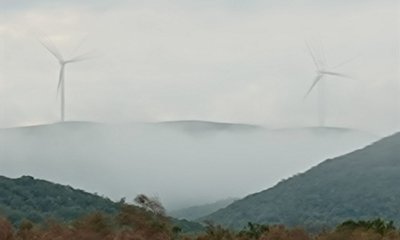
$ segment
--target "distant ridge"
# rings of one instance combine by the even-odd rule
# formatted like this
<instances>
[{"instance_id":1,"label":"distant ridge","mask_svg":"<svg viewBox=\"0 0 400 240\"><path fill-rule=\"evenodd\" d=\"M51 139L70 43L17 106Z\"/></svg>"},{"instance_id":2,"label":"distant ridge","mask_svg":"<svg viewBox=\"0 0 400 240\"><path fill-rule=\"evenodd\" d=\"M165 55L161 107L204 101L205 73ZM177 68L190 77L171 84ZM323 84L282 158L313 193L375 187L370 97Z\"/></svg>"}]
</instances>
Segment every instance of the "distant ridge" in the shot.
<instances>
[{"instance_id":1,"label":"distant ridge","mask_svg":"<svg viewBox=\"0 0 400 240\"><path fill-rule=\"evenodd\" d=\"M350 219L368 219L380 217L389 220L394 220L396 224L400 224L400 132L364 148L343 156L327 160L305 172L283 181L271 188L248 196L204 218L228 226L238 228L243 226L249 222L268 224L283 224L291 226L304 226L310 229L321 229L325 227L331 227L343 221Z\"/></svg>"},{"instance_id":2,"label":"distant ridge","mask_svg":"<svg viewBox=\"0 0 400 240\"><path fill-rule=\"evenodd\" d=\"M59 125L68 126L80 126L101 125L114 126L147 125L156 125L162 126L192 129L195 130L201 128L212 130L232 130L236 128L239 129L263 129L263 126L241 123L219 122L196 120L178 120L176 121L172 121L150 122L139 122L117 123L107 123L88 121L72 121L56 122L42 123L34 125L28 125L12 127L4 128L0 130L12 129L45 127L46 126L55 126Z\"/></svg>"},{"instance_id":3,"label":"distant ridge","mask_svg":"<svg viewBox=\"0 0 400 240\"><path fill-rule=\"evenodd\" d=\"M316 127L312 126L281 128L268 128L258 125L242 123L220 122L197 120L178 120L174 121L148 122L115 123L107 123L88 121L71 121L57 122L43 123L35 125L29 125L16 127L0 128L0 131L4 130L21 129L32 129L44 127L60 126L75 127L106 126L161 126L170 127L174 129L190 131L218 131L241 130L245 131L252 130L267 130L275 132L294 132L309 131L317 133L324 133L334 132L338 133L357 132L377 137L376 134L357 129L341 127L335 127L331 126L325 127Z\"/></svg>"},{"instance_id":4,"label":"distant ridge","mask_svg":"<svg viewBox=\"0 0 400 240\"><path fill-rule=\"evenodd\" d=\"M190 132L194 132L207 131L205 132L214 131L240 131L259 130L263 129L263 127L256 125L245 124L239 123L214 122L209 121L191 120L181 120L177 121L168 121L155 123L158 125L170 127Z\"/></svg>"},{"instance_id":5,"label":"distant ridge","mask_svg":"<svg viewBox=\"0 0 400 240\"><path fill-rule=\"evenodd\" d=\"M169 216L180 219L192 220L196 220L203 217L208 215L218 210L227 206L237 200L236 198L227 198L229 199L225 199L217 201L216 202L207 204L194 206L177 210L169 212Z\"/></svg>"},{"instance_id":6,"label":"distant ridge","mask_svg":"<svg viewBox=\"0 0 400 240\"><path fill-rule=\"evenodd\" d=\"M16 126L4 128L0 128L0 131L18 130L29 129L34 129L46 127L65 126L69 126L74 127L72 126L83 127L99 125L107 125L109 124L99 122L85 121L65 121L63 122L53 122L36 124L19 126Z\"/></svg>"},{"instance_id":7,"label":"distant ridge","mask_svg":"<svg viewBox=\"0 0 400 240\"><path fill-rule=\"evenodd\" d=\"M296 128L283 128L273 129L273 131L278 132L292 132L290 133L297 132L301 132L308 131L309 133L320 134L329 134L336 133L334 134L341 133L358 133L367 135L374 136L379 139L379 136L373 133L358 129L341 127L298 127Z\"/></svg>"}]
</instances>

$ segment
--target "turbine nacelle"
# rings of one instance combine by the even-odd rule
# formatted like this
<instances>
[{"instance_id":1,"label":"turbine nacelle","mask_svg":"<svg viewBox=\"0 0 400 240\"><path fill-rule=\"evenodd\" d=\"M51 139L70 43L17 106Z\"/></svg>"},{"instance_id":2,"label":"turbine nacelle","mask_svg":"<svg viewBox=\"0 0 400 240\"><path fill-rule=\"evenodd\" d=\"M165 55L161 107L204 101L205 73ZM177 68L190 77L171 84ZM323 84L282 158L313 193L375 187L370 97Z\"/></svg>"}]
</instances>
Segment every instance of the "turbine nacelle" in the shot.
<instances>
[{"instance_id":1,"label":"turbine nacelle","mask_svg":"<svg viewBox=\"0 0 400 240\"><path fill-rule=\"evenodd\" d=\"M326 76L332 76L346 78L351 78L350 76L337 72L332 71L327 69L326 65L327 67L326 57L322 47L322 45L319 54L307 41L306 44L309 53L315 65L316 69L316 74L317 74L313 82L304 97L305 98L310 94L316 85Z\"/></svg>"},{"instance_id":2,"label":"turbine nacelle","mask_svg":"<svg viewBox=\"0 0 400 240\"><path fill-rule=\"evenodd\" d=\"M316 76L304 97L305 100L308 96L320 82L324 80L328 76L332 77L351 78L350 76L337 72L331 70L336 67L327 68L328 64L327 63L326 58L322 44L319 44L318 52L316 47L311 46L307 41L306 44L309 53L316 68ZM324 96L323 86L319 86L319 91L320 91L318 104L319 104L318 112L319 114L319 125L324 127L325 121L324 99L323 94ZM336 66L344 65L342 64Z\"/></svg>"},{"instance_id":3,"label":"turbine nacelle","mask_svg":"<svg viewBox=\"0 0 400 240\"><path fill-rule=\"evenodd\" d=\"M67 60L64 60L63 56L54 44L50 41L46 42L42 41L40 41L43 46L57 59L60 65L59 80L58 79L57 93L57 97L60 91L61 93L61 121L64 121L65 111L65 82L64 84L65 78L65 68L67 64L79 62L87 60L91 58L92 58L88 53L81 55L79 55Z\"/></svg>"}]
</instances>

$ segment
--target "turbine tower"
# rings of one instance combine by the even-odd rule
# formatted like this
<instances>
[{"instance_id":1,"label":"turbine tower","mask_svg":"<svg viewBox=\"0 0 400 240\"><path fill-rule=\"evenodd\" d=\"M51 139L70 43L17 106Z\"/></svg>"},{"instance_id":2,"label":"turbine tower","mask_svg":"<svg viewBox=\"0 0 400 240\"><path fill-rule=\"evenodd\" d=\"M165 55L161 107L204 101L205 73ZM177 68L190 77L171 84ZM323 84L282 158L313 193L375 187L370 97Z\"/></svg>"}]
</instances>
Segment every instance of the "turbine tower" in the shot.
<instances>
[{"instance_id":1,"label":"turbine tower","mask_svg":"<svg viewBox=\"0 0 400 240\"><path fill-rule=\"evenodd\" d=\"M76 56L68 59L65 59L63 56L53 43L50 41L44 42L46 41L40 41L43 46L57 59L60 65L59 80L58 79L57 96L61 92L60 112L61 122L64 122L65 118L65 70L67 65L71 63L74 63L83 61L89 59L88 53L81 55Z\"/></svg>"},{"instance_id":2,"label":"turbine tower","mask_svg":"<svg viewBox=\"0 0 400 240\"><path fill-rule=\"evenodd\" d=\"M308 97L315 87L318 87L318 123L320 127L325 127L326 113L325 99L326 95L325 92L326 88L325 83L327 76L334 77L351 78L344 74L332 71L332 69L340 66L348 62L348 61L335 66L336 67L328 67L326 58L322 44L319 45L319 51L314 47L307 42L306 43L307 49L315 65L316 69L316 76L313 81L310 87L306 93L304 99Z\"/></svg>"}]
</instances>

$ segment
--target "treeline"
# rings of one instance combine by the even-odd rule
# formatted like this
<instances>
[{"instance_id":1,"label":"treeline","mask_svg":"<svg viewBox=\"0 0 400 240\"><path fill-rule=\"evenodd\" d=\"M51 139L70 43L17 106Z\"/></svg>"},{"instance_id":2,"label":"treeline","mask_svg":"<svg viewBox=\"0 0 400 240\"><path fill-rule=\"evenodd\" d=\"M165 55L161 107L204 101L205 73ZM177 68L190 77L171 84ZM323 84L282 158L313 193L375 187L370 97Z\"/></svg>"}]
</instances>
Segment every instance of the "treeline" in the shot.
<instances>
[{"instance_id":1,"label":"treeline","mask_svg":"<svg viewBox=\"0 0 400 240\"><path fill-rule=\"evenodd\" d=\"M148 205L146 199L141 203L142 208L127 204L121 204L119 212L113 215L98 212L90 214L68 223L64 223L49 219L40 224L35 224L27 220L21 221L18 226L13 226L6 218L0 218L0 240L72 240L183 240L400 240L400 233L395 227L392 222L387 222L380 219L369 221L348 221L341 224L334 229L329 231L323 231L318 234L310 234L301 228L290 228L280 225L271 226L249 223L245 228L240 231L235 231L210 223L205 223L204 231L194 234L183 233L181 228L173 223L171 219L163 214L163 210L157 205Z\"/></svg>"},{"instance_id":2,"label":"treeline","mask_svg":"<svg viewBox=\"0 0 400 240\"><path fill-rule=\"evenodd\" d=\"M71 221L78 218L83 215L86 215L92 212L99 211L109 214L115 214L118 210L118 204L106 198L75 189L71 187L33 178L29 176L24 176L16 179L12 179L0 176L0 215L8 216L13 225L18 224L24 219L29 219L37 224L51 217L61 221Z\"/></svg>"}]
</instances>

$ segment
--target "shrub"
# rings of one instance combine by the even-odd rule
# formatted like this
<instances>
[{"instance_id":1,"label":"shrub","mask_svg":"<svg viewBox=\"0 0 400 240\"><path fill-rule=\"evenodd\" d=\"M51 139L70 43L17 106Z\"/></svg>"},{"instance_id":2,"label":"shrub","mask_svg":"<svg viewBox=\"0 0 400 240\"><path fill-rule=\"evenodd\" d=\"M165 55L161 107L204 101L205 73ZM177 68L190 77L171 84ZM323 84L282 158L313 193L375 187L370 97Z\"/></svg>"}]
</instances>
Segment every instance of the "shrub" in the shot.
<instances>
[{"instance_id":1,"label":"shrub","mask_svg":"<svg viewBox=\"0 0 400 240\"><path fill-rule=\"evenodd\" d=\"M3 240L13 240L13 230L12 226L6 219L0 218L0 239Z\"/></svg>"}]
</instances>

